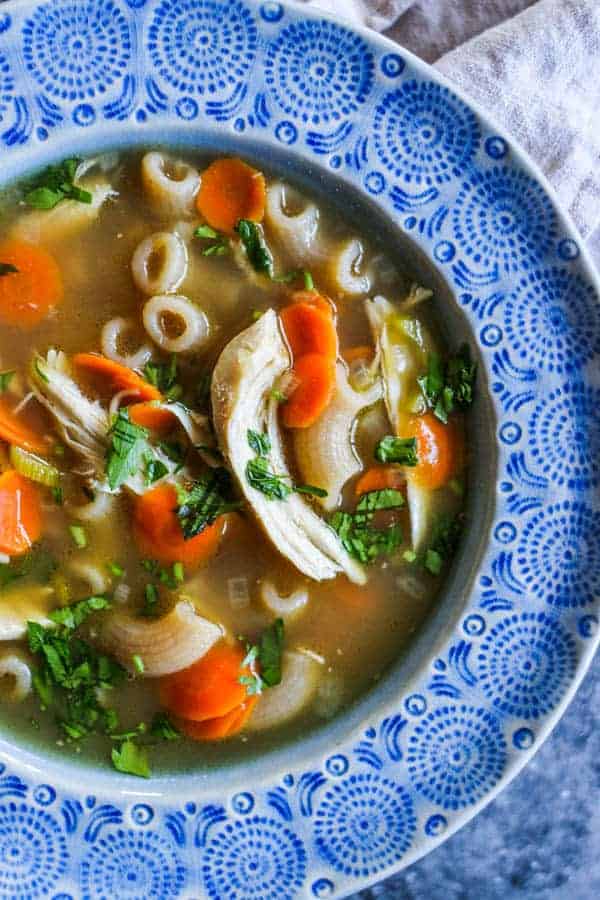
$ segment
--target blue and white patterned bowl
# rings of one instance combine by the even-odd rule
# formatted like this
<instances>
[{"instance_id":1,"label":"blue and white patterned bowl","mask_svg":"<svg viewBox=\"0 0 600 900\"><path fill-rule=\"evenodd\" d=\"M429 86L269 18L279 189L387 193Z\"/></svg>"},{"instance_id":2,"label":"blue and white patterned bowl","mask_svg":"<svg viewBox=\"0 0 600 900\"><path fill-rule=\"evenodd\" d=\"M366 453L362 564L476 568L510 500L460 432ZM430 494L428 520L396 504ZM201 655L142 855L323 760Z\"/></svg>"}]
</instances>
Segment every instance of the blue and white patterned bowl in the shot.
<instances>
[{"instance_id":1,"label":"blue and white patterned bowl","mask_svg":"<svg viewBox=\"0 0 600 900\"><path fill-rule=\"evenodd\" d=\"M337 897L388 875L429 851L478 811L522 767L553 726L582 677L597 643L600 594L600 374L600 310L597 283L578 237L555 203L548 186L506 137L424 65L382 38L285 4L250 0L23 0L0 6L0 178L4 181L62 155L130 144L177 143L220 148L279 161L358 198L404 243L429 262L430 276L446 287L450 312L468 330L481 358L480 414L475 436L487 461L476 470L471 534L450 582L446 599L401 666L368 697L321 733L238 767L145 783L13 746L6 735L0 742L0 898L68 898L279 900L295 897Z\"/></svg>"}]
</instances>

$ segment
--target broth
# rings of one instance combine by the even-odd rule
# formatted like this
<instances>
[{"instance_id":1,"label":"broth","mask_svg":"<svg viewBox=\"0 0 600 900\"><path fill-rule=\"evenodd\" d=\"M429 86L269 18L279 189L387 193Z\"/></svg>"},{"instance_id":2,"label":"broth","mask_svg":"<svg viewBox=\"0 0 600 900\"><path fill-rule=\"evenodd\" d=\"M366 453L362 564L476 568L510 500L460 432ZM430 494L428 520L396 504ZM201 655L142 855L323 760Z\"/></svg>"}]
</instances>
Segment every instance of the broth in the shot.
<instances>
[{"instance_id":1,"label":"broth","mask_svg":"<svg viewBox=\"0 0 600 900\"><path fill-rule=\"evenodd\" d=\"M2 729L40 747L57 744L65 751L105 761L108 747L151 746L153 770L214 765L298 736L344 709L373 685L402 653L436 601L460 522L465 484L462 409L471 399L453 384L455 403L444 399L434 379L440 367L447 387L453 376L425 296L411 290L403 260L397 264L331 210L288 186L284 197L273 188L279 181L266 172L267 216L257 234L272 259L262 271L239 232L213 228L173 186L185 184L186 173L204 172L212 160L188 156L181 167L163 160L158 187L144 171L140 151L98 159L73 179L93 194L106 189L106 200L98 206L67 197L50 209L29 209L31 183L7 192L0 222L0 263L10 264L15 243L44 248L58 265L63 286L61 299L34 325L6 319L1 282L25 277L18 265L0 277L0 369L11 373L0 402L46 442L43 457L61 472L59 489L36 484L44 522L29 552L10 553L1 567L0 615L23 608L21 633L32 616L50 631L49 614L91 596L106 598L112 609L95 612L77 630L88 645L113 655L103 644L103 621L117 612L145 622L160 622L179 601L188 601L203 618L222 627L230 646L256 646L277 617L265 601L265 582L282 598L303 591L308 599L298 616L285 616L284 648L312 661L315 685L296 716L261 732L244 727L224 741L172 740L146 732L112 740L105 733L123 735L165 708L156 677L147 677L143 658L134 660L127 677L100 700L118 713L118 723L93 722L82 736L56 723L56 698L40 697L39 684L21 703L1 704ZM66 438L47 398L55 385L44 383L49 348L60 349L71 362L74 354L107 352L106 323L125 318L127 327L115 327L114 355L128 358L144 346L165 385L172 359L170 401L210 417L206 389L222 352L236 336L264 321L268 310L280 311L302 302L299 291L309 291L303 302L314 310L316 293L329 304L303 323L299 340L311 341L310 322L336 329L339 347L338 375L356 395L380 383L385 393L354 416L347 437L357 464L333 509L324 511L317 496L294 494L324 521L343 511L352 527L386 531L389 549L365 567L366 584L354 584L343 572L319 582L277 550L277 541L261 527L241 483L232 478L230 500L240 507L219 517L216 545L199 563L179 565L176 559L151 565L132 525L132 509L140 495L179 480L188 490L214 460L231 470L226 448L224 464L214 449L196 451L175 421L160 450L165 464L183 447L182 466L151 482L147 460L139 460L143 488L120 485L110 494L101 471ZM70 367L68 376L107 416L141 398L118 389L119 385L93 367ZM356 521L360 479L372 469L377 487L361 492L368 498L384 487L393 492L393 508ZM169 282L165 270L178 264L170 244L156 245L137 274L131 264L144 240L159 233L174 237L186 256L183 277ZM282 481L290 491L313 463L298 459L298 428L280 427L291 478ZM377 460L374 454L384 436L405 438L404 450L418 449L418 466ZM366 314L365 300L379 296L392 303L393 317L381 320L388 341L374 358L377 326ZM3 642L2 659L16 652L34 672L45 662L43 650L32 653L25 635ZM295 374L271 386L283 422L301 386ZM180 317L170 301L157 304L156 329L145 328L147 307L153 294L191 301L192 318ZM261 692L249 723L276 688L262 683L259 665L250 658L248 692ZM389 412L396 388L386 380L395 359L402 373L402 407ZM200 335L190 350L172 354L164 348L186 337L188 326ZM5 441L1 459L4 474L17 464ZM407 482L423 508L417 513L406 502ZM417 514L423 518L419 540L413 533ZM110 455L115 437L100 435ZM107 507L92 519L89 503ZM291 500L266 497L265 503L286 505ZM419 487L415 472L431 471ZM66 414L78 422L78 408L71 407ZM147 362L135 368L147 380ZM253 457L269 462L270 449ZM314 404L319 385L310 392L308 404ZM249 222L262 219L250 206ZM44 363L32 365L34 351ZM160 443L151 430L150 446ZM162 279L168 287L151 290Z\"/></svg>"}]
</instances>

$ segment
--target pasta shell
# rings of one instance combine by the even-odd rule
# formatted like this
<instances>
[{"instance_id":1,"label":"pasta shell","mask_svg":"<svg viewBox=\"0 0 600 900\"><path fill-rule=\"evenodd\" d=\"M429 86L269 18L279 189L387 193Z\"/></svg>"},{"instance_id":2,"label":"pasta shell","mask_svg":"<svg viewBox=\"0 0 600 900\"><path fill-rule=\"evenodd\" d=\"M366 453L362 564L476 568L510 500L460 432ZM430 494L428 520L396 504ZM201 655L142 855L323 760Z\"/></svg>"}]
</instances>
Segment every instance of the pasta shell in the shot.
<instances>
[{"instance_id":1,"label":"pasta shell","mask_svg":"<svg viewBox=\"0 0 600 900\"><path fill-rule=\"evenodd\" d=\"M282 679L280 684L264 691L247 725L247 731L260 731L280 726L294 718L312 702L316 693L323 665L313 656L303 651L294 650L284 652L282 663Z\"/></svg>"}]
</instances>

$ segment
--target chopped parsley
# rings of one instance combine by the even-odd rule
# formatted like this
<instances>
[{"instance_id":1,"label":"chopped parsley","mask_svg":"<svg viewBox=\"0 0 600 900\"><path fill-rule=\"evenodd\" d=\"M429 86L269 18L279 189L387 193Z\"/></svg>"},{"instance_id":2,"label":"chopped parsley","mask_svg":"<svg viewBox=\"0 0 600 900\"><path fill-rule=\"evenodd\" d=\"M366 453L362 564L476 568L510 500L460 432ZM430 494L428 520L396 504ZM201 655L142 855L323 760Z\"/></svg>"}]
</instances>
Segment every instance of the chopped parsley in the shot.
<instances>
[{"instance_id":1,"label":"chopped parsley","mask_svg":"<svg viewBox=\"0 0 600 900\"><path fill-rule=\"evenodd\" d=\"M261 227L254 222L246 219L240 219L235 229L240 238L246 252L248 259L254 270L272 277L273 269L273 258L271 253L265 242Z\"/></svg>"},{"instance_id":2,"label":"chopped parsley","mask_svg":"<svg viewBox=\"0 0 600 900\"><path fill-rule=\"evenodd\" d=\"M127 408L121 408L118 413L109 432L111 442L107 453L106 466L106 474L111 490L116 490L130 477L137 473L146 457L150 454L150 448L148 443L149 431L145 428L131 422Z\"/></svg>"},{"instance_id":3,"label":"chopped parsley","mask_svg":"<svg viewBox=\"0 0 600 900\"><path fill-rule=\"evenodd\" d=\"M216 468L210 470L198 479L189 489L177 486L178 504L176 512L185 540L189 540L199 534L216 520L220 515L240 508L241 503L232 498L231 477L225 468Z\"/></svg>"},{"instance_id":4,"label":"chopped parsley","mask_svg":"<svg viewBox=\"0 0 600 900\"><path fill-rule=\"evenodd\" d=\"M93 197L91 193L75 185L74 181L80 158L69 158L58 164L49 166L30 182L28 189L24 197L26 204L36 209L47 210L53 209L60 202L68 199L88 204L92 203Z\"/></svg>"},{"instance_id":5,"label":"chopped parsley","mask_svg":"<svg viewBox=\"0 0 600 900\"><path fill-rule=\"evenodd\" d=\"M268 627L264 630L257 644L253 645L247 645L247 654L242 663L242 669L249 669L251 674L247 675L241 675L239 679L240 683L246 686L248 695L261 694L264 687L273 687L281 683L282 658L284 642L284 621L279 617Z\"/></svg>"},{"instance_id":6,"label":"chopped parsley","mask_svg":"<svg viewBox=\"0 0 600 900\"><path fill-rule=\"evenodd\" d=\"M144 605L142 611L142 615L145 617L154 617L157 613L159 598L159 592L157 586L151 583L145 585L144 594Z\"/></svg>"},{"instance_id":7,"label":"chopped parsley","mask_svg":"<svg viewBox=\"0 0 600 900\"><path fill-rule=\"evenodd\" d=\"M181 733L171 722L167 714L159 711L154 717L150 727L150 735L156 737L169 741L177 740L181 738Z\"/></svg>"},{"instance_id":8,"label":"chopped parsley","mask_svg":"<svg viewBox=\"0 0 600 900\"><path fill-rule=\"evenodd\" d=\"M124 574L124 568L119 564L115 562L110 562L107 564L107 568L111 575L117 578L121 578Z\"/></svg>"},{"instance_id":9,"label":"chopped parsley","mask_svg":"<svg viewBox=\"0 0 600 900\"><path fill-rule=\"evenodd\" d=\"M84 527L80 525L74 524L69 526L69 532L74 543L78 549L83 549L87 547L87 536Z\"/></svg>"},{"instance_id":10,"label":"chopped parsley","mask_svg":"<svg viewBox=\"0 0 600 900\"><path fill-rule=\"evenodd\" d=\"M5 392L8 388L15 374L16 374L14 370L10 371L0 372L0 393Z\"/></svg>"},{"instance_id":11,"label":"chopped parsley","mask_svg":"<svg viewBox=\"0 0 600 900\"><path fill-rule=\"evenodd\" d=\"M418 382L428 407L433 410L435 416L443 423L447 423L449 414L458 409L466 409L473 401L473 397L476 374L476 364L472 362L469 347L465 344L460 349L458 353L448 359L444 366L438 353L430 353L428 359L427 374L418 378Z\"/></svg>"},{"instance_id":12,"label":"chopped parsley","mask_svg":"<svg viewBox=\"0 0 600 900\"><path fill-rule=\"evenodd\" d=\"M149 458L145 458L145 481L148 486L153 484L168 474L169 470L167 466L160 460Z\"/></svg>"},{"instance_id":13,"label":"chopped parsley","mask_svg":"<svg viewBox=\"0 0 600 900\"><path fill-rule=\"evenodd\" d=\"M177 465L176 472L182 468L187 455L187 449L180 441L163 441L159 443L159 447L168 459L169 459Z\"/></svg>"},{"instance_id":14,"label":"chopped parsley","mask_svg":"<svg viewBox=\"0 0 600 900\"><path fill-rule=\"evenodd\" d=\"M294 488L295 492L298 493L321 498L324 498L328 496L328 492L324 489L312 485L306 484L296 484Z\"/></svg>"},{"instance_id":15,"label":"chopped parsley","mask_svg":"<svg viewBox=\"0 0 600 900\"><path fill-rule=\"evenodd\" d=\"M132 658L132 663L136 673L141 675L145 672L145 668L143 660L139 654L134 654Z\"/></svg>"},{"instance_id":16,"label":"chopped parsley","mask_svg":"<svg viewBox=\"0 0 600 900\"><path fill-rule=\"evenodd\" d=\"M144 367L144 375L147 381L159 390L165 396L167 400L172 401L179 399L183 392L182 387L177 383L178 373L177 358L175 354L172 354L168 362L162 363L150 361Z\"/></svg>"},{"instance_id":17,"label":"chopped parsley","mask_svg":"<svg viewBox=\"0 0 600 900\"><path fill-rule=\"evenodd\" d=\"M110 608L109 602L105 596L100 595L87 598L69 606L58 609L50 613L50 618L55 624L63 627L69 630L73 630L77 628L92 614L99 611L106 610Z\"/></svg>"},{"instance_id":18,"label":"chopped parsley","mask_svg":"<svg viewBox=\"0 0 600 900\"><path fill-rule=\"evenodd\" d=\"M211 241L211 243L202 250L202 255L207 256L215 255L220 256L226 254L230 248L229 242L226 237L207 225L201 225L194 230L193 236L198 239Z\"/></svg>"},{"instance_id":19,"label":"chopped parsley","mask_svg":"<svg viewBox=\"0 0 600 900\"><path fill-rule=\"evenodd\" d=\"M15 266L13 264L4 262L0 262L0 277L9 275L10 274L18 274L20 270Z\"/></svg>"},{"instance_id":20,"label":"chopped parsley","mask_svg":"<svg viewBox=\"0 0 600 900\"><path fill-rule=\"evenodd\" d=\"M404 496L398 491L391 489L385 489L364 494L359 501L353 513L338 511L330 518L329 523L336 532L350 556L364 564L373 563L378 557L392 554L402 542L403 537L400 525L393 521L382 527L377 527L374 522L377 512L395 512L405 505Z\"/></svg>"},{"instance_id":21,"label":"chopped parsley","mask_svg":"<svg viewBox=\"0 0 600 900\"><path fill-rule=\"evenodd\" d=\"M271 443L267 433L260 434L257 432L252 430L248 430L247 435L249 446L258 456L267 456L271 450Z\"/></svg>"},{"instance_id":22,"label":"chopped parsley","mask_svg":"<svg viewBox=\"0 0 600 900\"><path fill-rule=\"evenodd\" d=\"M434 527L430 545L425 555L424 567L434 575L439 574L443 563L448 561L454 556L462 534L464 522L464 514L460 513L455 516L442 516Z\"/></svg>"},{"instance_id":23,"label":"chopped parsley","mask_svg":"<svg viewBox=\"0 0 600 900\"><path fill-rule=\"evenodd\" d=\"M271 441L266 433L261 434L252 430L248 430L247 437L250 448L256 453L256 457L248 461L246 468L246 478L250 486L264 494L270 501L275 499L284 500L294 492L320 497L327 497L327 491L311 485L293 485L288 475L279 475L271 472L268 455L271 450Z\"/></svg>"},{"instance_id":24,"label":"chopped parsley","mask_svg":"<svg viewBox=\"0 0 600 900\"><path fill-rule=\"evenodd\" d=\"M374 455L377 460L382 463L394 463L412 467L418 465L417 448L417 442L415 438L400 438L392 436L386 436L377 444Z\"/></svg>"},{"instance_id":25,"label":"chopped parsley","mask_svg":"<svg viewBox=\"0 0 600 900\"><path fill-rule=\"evenodd\" d=\"M132 739L128 739L123 742L119 748L113 748L111 755L112 761L115 768L122 773L134 775L140 777L149 778L151 773L148 757L146 749L138 744Z\"/></svg>"},{"instance_id":26,"label":"chopped parsley","mask_svg":"<svg viewBox=\"0 0 600 900\"><path fill-rule=\"evenodd\" d=\"M61 506L63 505L64 501L63 489L59 486L55 486L51 488L52 497L56 505Z\"/></svg>"}]
</instances>

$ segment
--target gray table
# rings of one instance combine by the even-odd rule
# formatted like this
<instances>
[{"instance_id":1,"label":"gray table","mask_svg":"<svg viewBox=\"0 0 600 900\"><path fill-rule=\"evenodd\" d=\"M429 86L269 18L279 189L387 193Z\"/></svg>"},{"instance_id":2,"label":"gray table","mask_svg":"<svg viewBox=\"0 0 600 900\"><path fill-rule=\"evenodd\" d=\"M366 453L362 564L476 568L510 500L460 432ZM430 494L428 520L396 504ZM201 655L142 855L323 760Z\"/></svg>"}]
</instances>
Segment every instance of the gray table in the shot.
<instances>
[{"instance_id":1,"label":"gray table","mask_svg":"<svg viewBox=\"0 0 600 900\"><path fill-rule=\"evenodd\" d=\"M516 900L597 900L600 894L600 653L569 709L552 734L525 770L484 811L438 849L394 878L354 896L354 900Z\"/></svg>"}]
</instances>

